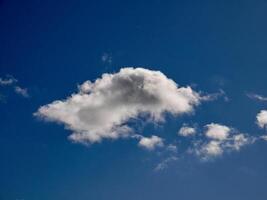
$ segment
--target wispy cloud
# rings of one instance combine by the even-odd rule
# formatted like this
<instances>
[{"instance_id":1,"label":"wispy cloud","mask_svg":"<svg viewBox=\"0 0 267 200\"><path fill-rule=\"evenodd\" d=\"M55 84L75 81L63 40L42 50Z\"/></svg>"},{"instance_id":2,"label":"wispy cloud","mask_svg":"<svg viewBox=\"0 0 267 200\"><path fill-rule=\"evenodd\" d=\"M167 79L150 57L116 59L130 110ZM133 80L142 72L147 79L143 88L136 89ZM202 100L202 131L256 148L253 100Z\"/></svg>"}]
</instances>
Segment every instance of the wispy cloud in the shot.
<instances>
[{"instance_id":1,"label":"wispy cloud","mask_svg":"<svg viewBox=\"0 0 267 200\"><path fill-rule=\"evenodd\" d=\"M168 168L170 163L178 160L178 157L176 156L172 156L168 157L159 163L158 163L154 169L154 171L157 171L155 172L164 170L167 168Z\"/></svg>"},{"instance_id":2,"label":"wispy cloud","mask_svg":"<svg viewBox=\"0 0 267 200\"><path fill-rule=\"evenodd\" d=\"M101 57L101 61L104 63L111 64L112 62L112 55L108 53L103 53L103 55Z\"/></svg>"},{"instance_id":3,"label":"wispy cloud","mask_svg":"<svg viewBox=\"0 0 267 200\"><path fill-rule=\"evenodd\" d=\"M0 86L3 86L13 88L15 93L16 93L26 98L30 97L29 96L28 89L26 88L22 88L22 87L18 85L18 80L13 77L14 76L7 75L6 78L1 78L0 76ZM0 99L1 101L1 96Z\"/></svg>"},{"instance_id":4,"label":"wispy cloud","mask_svg":"<svg viewBox=\"0 0 267 200\"><path fill-rule=\"evenodd\" d=\"M254 100L261 101L267 101L267 97L257 94L251 93L247 93L246 95L250 98Z\"/></svg>"},{"instance_id":5,"label":"wispy cloud","mask_svg":"<svg viewBox=\"0 0 267 200\"><path fill-rule=\"evenodd\" d=\"M28 90L27 88L22 88L18 86L15 86L14 89L15 92L20 95L26 98L28 98L29 97Z\"/></svg>"},{"instance_id":6,"label":"wispy cloud","mask_svg":"<svg viewBox=\"0 0 267 200\"><path fill-rule=\"evenodd\" d=\"M6 78L1 78L0 76L0 85L5 86L11 85L17 82L17 80L13 77L9 75L7 75Z\"/></svg>"}]
</instances>

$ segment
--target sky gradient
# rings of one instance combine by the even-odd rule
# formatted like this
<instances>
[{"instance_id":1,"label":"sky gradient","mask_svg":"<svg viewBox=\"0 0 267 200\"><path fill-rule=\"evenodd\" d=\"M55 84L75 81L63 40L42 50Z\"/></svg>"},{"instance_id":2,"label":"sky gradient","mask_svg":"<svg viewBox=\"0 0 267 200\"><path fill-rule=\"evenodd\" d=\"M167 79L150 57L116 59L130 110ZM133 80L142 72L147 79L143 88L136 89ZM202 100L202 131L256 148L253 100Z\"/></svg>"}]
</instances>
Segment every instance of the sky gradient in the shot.
<instances>
[{"instance_id":1,"label":"sky gradient","mask_svg":"<svg viewBox=\"0 0 267 200\"><path fill-rule=\"evenodd\" d=\"M85 200L89 199L142 200L178 199L183 200L197 199L202 200L238 200L266 200L267 168L267 141L261 138L266 135L267 117L261 128L257 123L256 116L263 110L267 110L267 91L266 87L267 73L267 11L267 2L262 0L224 1L151 1L82 1L58 0L37 1L0 0L0 161L0 200ZM89 80L96 85L95 79L101 80L103 73L120 74L120 70L129 67L148 70L140 73L140 77L151 78L151 72L160 71L166 78L167 84L171 79L176 85L174 90L166 90L168 95L175 91L174 98L180 103L180 96L175 96L178 88L189 87L199 95L197 103L193 104L192 110L186 110L182 113L169 108L174 104L165 104L168 99L163 100L162 90L153 89L155 97L160 96L161 103L165 121L149 121L148 116L130 115L119 115L130 119L115 122L131 127L136 135L129 137L115 139L105 138L98 142L79 142L71 140L69 136L81 127L69 129L65 118L54 119L51 123L43 119L48 115L36 116L41 106L49 105L57 99L64 103L72 94L81 95L81 91L78 86ZM221 155L206 159L190 151L191 143L213 137L208 131L211 123L225 126L218 140L218 133L213 140L227 143L224 138L228 133L226 127L230 128L229 135L244 133L250 142L238 150L229 149ZM163 145L157 140L155 148L147 149L147 140L140 141L153 135L163 139ZM187 137L188 133L179 133L180 128L187 126L195 129L195 136ZM108 107L109 99L104 96L106 101L101 107L108 113L114 113L114 107ZM128 101L122 98L120 103L129 110ZM112 95L121 90L113 86ZM151 114L153 110L138 106ZM160 76L159 87L164 77ZM91 115L97 116L99 109ZM135 70L125 74L130 76ZM87 101L89 107L93 102Z\"/></svg>"}]
</instances>

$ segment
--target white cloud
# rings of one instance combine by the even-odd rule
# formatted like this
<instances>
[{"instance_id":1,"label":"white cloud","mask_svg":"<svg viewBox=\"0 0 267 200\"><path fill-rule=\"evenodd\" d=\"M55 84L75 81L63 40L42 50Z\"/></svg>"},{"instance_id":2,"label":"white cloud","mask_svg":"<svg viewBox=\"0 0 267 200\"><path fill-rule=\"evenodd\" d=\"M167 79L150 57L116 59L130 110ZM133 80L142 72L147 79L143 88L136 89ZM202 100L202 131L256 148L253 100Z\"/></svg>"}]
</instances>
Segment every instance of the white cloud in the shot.
<instances>
[{"instance_id":1,"label":"white cloud","mask_svg":"<svg viewBox=\"0 0 267 200\"><path fill-rule=\"evenodd\" d=\"M180 129L178 132L178 135L180 135L185 137L194 135L196 133L196 129L193 127L188 126L184 124Z\"/></svg>"},{"instance_id":2,"label":"white cloud","mask_svg":"<svg viewBox=\"0 0 267 200\"><path fill-rule=\"evenodd\" d=\"M263 101L267 101L267 97L257 94L252 93L248 93L247 96L252 99L254 100Z\"/></svg>"},{"instance_id":3,"label":"white cloud","mask_svg":"<svg viewBox=\"0 0 267 200\"><path fill-rule=\"evenodd\" d=\"M164 146L163 139L157 136L152 135L151 137L142 137L139 142L138 145L141 147L145 148L149 150L153 150L158 147L162 147Z\"/></svg>"},{"instance_id":4,"label":"white cloud","mask_svg":"<svg viewBox=\"0 0 267 200\"><path fill-rule=\"evenodd\" d=\"M167 112L177 116L186 113L190 113L194 111L194 107L200 104L201 100L200 94L196 92L189 87L180 87L172 80L166 77L163 73L142 68L123 68L118 73L112 74L103 74L101 78L97 79L94 83L87 81L79 87L79 92L73 94L65 100L58 100L39 108L35 115L49 121L53 121L62 123L73 132L69 138L76 142L87 142L91 143L98 142L105 138L116 138L129 136L133 132L131 128L127 126L127 122L131 119L136 118L142 115L148 116L150 120L157 122L164 120L164 114Z\"/></svg>"},{"instance_id":5,"label":"white cloud","mask_svg":"<svg viewBox=\"0 0 267 200\"><path fill-rule=\"evenodd\" d=\"M22 88L18 86L15 86L14 89L16 93L26 98L29 97L28 91L27 88Z\"/></svg>"},{"instance_id":6,"label":"white cloud","mask_svg":"<svg viewBox=\"0 0 267 200\"><path fill-rule=\"evenodd\" d=\"M267 141L267 135L263 135L265 136L261 136L260 138L266 141Z\"/></svg>"},{"instance_id":7,"label":"white cloud","mask_svg":"<svg viewBox=\"0 0 267 200\"><path fill-rule=\"evenodd\" d=\"M223 152L223 150L221 146L221 142L219 141L211 141L205 145L202 146L201 153L203 155L205 155L205 157L210 156L217 156L222 154Z\"/></svg>"},{"instance_id":8,"label":"white cloud","mask_svg":"<svg viewBox=\"0 0 267 200\"><path fill-rule=\"evenodd\" d=\"M208 142L202 144L195 147L194 151L201 159L206 160L220 156L224 153L226 152L239 151L243 146L254 143L256 139L257 138L250 137L244 134L240 133L235 133L237 134L233 135L225 140L212 140Z\"/></svg>"},{"instance_id":9,"label":"white cloud","mask_svg":"<svg viewBox=\"0 0 267 200\"><path fill-rule=\"evenodd\" d=\"M206 125L207 131L206 129L205 135L209 138L219 140L225 140L228 136L230 133L231 129L229 127L222 125L214 123L213 123Z\"/></svg>"},{"instance_id":10,"label":"white cloud","mask_svg":"<svg viewBox=\"0 0 267 200\"><path fill-rule=\"evenodd\" d=\"M17 81L14 77L10 76L7 76L7 78L0 78L0 85L4 86L9 85L11 85L17 82Z\"/></svg>"},{"instance_id":11,"label":"white cloud","mask_svg":"<svg viewBox=\"0 0 267 200\"><path fill-rule=\"evenodd\" d=\"M256 121L257 123L260 128L265 128L267 125L267 110L261 110L260 113L258 113L256 117Z\"/></svg>"},{"instance_id":12,"label":"white cloud","mask_svg":"<svg viewBox=\"0 0 267 200\"><path fill-rule=\"evenodd\" d=\"M226 152L239 151L243 146L254 143L257 139L256 137L249 136L246 134L241 133L237 130L223 125L211 123L205 126L206 130L205 135L210 140L208 141L205 139L200 139L194 142L192 147L189 152L194 153L201 158L201 159L206 160L220 156L224 153Z\"/></svg>"}]
</instances>

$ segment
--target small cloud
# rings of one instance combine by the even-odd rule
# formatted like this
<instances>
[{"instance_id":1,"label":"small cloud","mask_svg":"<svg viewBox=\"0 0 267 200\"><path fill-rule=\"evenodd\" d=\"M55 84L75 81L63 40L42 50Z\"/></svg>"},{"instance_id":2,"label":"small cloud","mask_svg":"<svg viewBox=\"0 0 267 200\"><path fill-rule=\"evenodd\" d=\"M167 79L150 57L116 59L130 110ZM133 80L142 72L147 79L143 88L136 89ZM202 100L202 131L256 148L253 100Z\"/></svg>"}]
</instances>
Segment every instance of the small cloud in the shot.
<instances>
[{"instance_id":1,"label":"small cloud","mask_svg":"<svg viewBox=\"0 0 267 200\"><path fill-rule=\"evenodd\" d=\"M191 136L196 134L196 131L195 127L191 127L186 125L185 123L180 129L178 132L178 136L179 135L186 137Z\"/></svg>"},{"instance_id":2,"label":"small cloud","mask_svg":"<svg viewBox=\"0 0 267 200\"><path fill-rule=\"evenodd\" d=\"M212 124L209 124L205 126L207 129L205 133L205 135L209 138L217 140L225 140L228 136L231 130L229 127L222 125L214 123L210 123Z\"/></svg>"},{"instance_id":3,"label":"small cloud","mask_svg":"<svg viewBox=\"0 0 267 200\"><path fill-rule=\"evenodd\" d=\"M222 155L226 152L238 151L244 146L249 144L253 144L258 138L257 137L253 137L246 134L241 133L237 130L223 125L211 123L203 127L207 128L208 129L204 132L205 136L210 140L203 139L199 139L195 141L194 140L193 147L189 149L188 153L193 153L197 155L200 159L205 161Z\"/></svg>"},{"instance_id":4,"label":"small cloud","mask_svg":"<svg viewBox=\"0 0 267 200\"><path fill-rule=\"evenodd\" d=\"M29 96L27 88L22 88L18 86L15 86L14 89L15 92L20 95L26 98L30 97Z\"/></svg>"},{"instance_id":5,"label":"small cloud","mask_svg":"<svg viewBox=\"0 0 267 200\"><path fill-rule=\"evenodd\" d=\"M173 145L174 144L169 144L166 149L166 150L170 152L177 153L177 146Z\"/></svg>"},{"instance_id":6,"label":"small cloud","mask_svg":"<svg viewBox=\"0 0 267 200\"><path fill-rule=\"evenodd\" d=\"M157 136L153 136L155 135L151 136L150 138L148 137L142 137L138 144L141 147L145 148L149 150L153 150L157 147L162 147L164 146L163 139Z\"/></svg>"},{"instance_id":7,"label":"small cloud","mask_svg":"<svg viewBox=\"0 0 267 200\"><path fill-rule=\"evenodd\" d=\"M170 163L178 160L178 157L174 156L171 156L167 158L161 162L157 164L157 165L154 170L155 171L161 171L166 169L166 167L167 169Z\"/></svg>"},{"instance_id":8,"label":"small cloud","mask_svg":"<svg viewBox=\"0 0 267 200\"><path fill-rule=\"evenodd\" d=\"M219 141L211 141L205 145L202 146L201 152L204 156L205 154L205 157L210 156L217 156L222 154L223 152L223 150L221 146L221 142Z\"/></svg>"},{"instance_id":9,"label":"small cloud","mask_svg":"<svg viewBox=\"0 0 267 200\"><path fill-rule=\"evenodd\" d=\"M260 138L266 141L267 141L267 135L263 135L265 136L261 136Z\"/></svg>"},{"instance_id":10,"label":"small cloud","mask_svg":"<svg viewBox=\"0 0 267 200\"><path fill-rule=\"evenodd\" d=\"M202 95L202 100L205 101L212 101L216 100L220 98L224 98L222 99L226 102L230 101L229 100L229 99L224 90L220 89L218 92L210 94L203 96Z\"/></svg>"},{"instance_id":11,"label":"small cloud","mask_svg":"<svg viewBox=\"0 0 267 200\"><path fill-rule=\"evenodd\" d=\"M104 63L111 64L112 62L112 58L111 54L105 53L101 56L102 63L103 62Z\"/></svg>"},{"instance_id":12,"label":"small cloud","mask_svg":"<svg viewBox=\"0 0 267 200\"><path fill-rule=\"evenodd\" d=\"M267 124L267 110L262 110L257 114L256 118L256 122L260 128L266 128Z\"/></svg>"},{"instance_id":13,"label":"small cloud","mask_svg":"<svg viewBox=\"0 0 267 200\"><path fill-rule=\"evenodd\" d=\"M246 94L248 98L249 97L251 99L259 101L267 101L267 97L257 94L252 93L248 93Z\"/></svg>"},{"instance_id":14,"label":"small cloud","mask_svg":"<svg viewBox=\"0 0 267 200\"><path fill-rule=\"evenodd\" d=\"M11 85L17 82L17 80L13 77L8 75L6 78L1 78L0 76L0 85L2 86L6 86Z\"/></svg>"}]
</instances>

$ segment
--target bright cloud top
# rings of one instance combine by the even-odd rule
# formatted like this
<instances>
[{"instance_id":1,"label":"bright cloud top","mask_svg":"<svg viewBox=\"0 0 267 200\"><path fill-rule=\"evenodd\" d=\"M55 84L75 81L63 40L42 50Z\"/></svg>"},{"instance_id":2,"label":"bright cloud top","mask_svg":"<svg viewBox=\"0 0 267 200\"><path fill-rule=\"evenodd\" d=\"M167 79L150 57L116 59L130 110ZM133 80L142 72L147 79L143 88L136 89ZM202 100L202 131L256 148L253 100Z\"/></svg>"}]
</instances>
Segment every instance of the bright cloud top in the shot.
<instances>
[{"instance_id":1,"label":"bright cloud top","mask_svg":"<svg viewBox=\"0 0 267 200\"><path fill-rule=\"evenodd\" d=\"M193 127L188 126L184 124L180 129L178 132L178 135L185 136L183 137L191 136L195 134L196 134L196 129Z\"/></svg>"},{"instance_id":2,"label":"bright cloud top","mask_svg":"<svg viewBox=\"0 0 267 200\"><path fill-rule=\"evenodd\" d=\"M267 110L261 110L260 113L258 113L256 117L256 121L259 127L262 128L266 128L267 124Z\"/></svg>"},{"instance_id":3,"label":"bright cloud top","mask_svg":"<svg viewBox=\"0 0 267 200\"><path fill-rule=\"evenodd\" d=\"M228 136L230 132L231 129L228 127L223 125L212 123L207 125L206 124L207 131L206 129L205 135L209 138L219 140L225 140Z\"/></svg>"},{"instance_id":4,"label":"bright cloud top","mask_svg":"<svg viewBox=\"0 0 267 200\"><path fill-rule=\"evenodd\" d=\"M246 134L241 133L237 130L224 125L213 123L212 123L205 126L206 130L203 134L210 140L202 140L198 141L193 150L197 155L204 159L207 159L215 157L222 155L226 150L226 152L235 151L239 151L243 146L254 143L257 139Z\"/></svg>"},{"instance_id":5,"label":"bright cloud top","mask_svg":"<svg viewBox=\"0 0 267 200\"><path fill-rule=\"evenodd\" d=\"M157 136L154 136L154 135L150 137L142 137L138 144L141 147L145 148L149 150L153 150L157 147L161 147L164 146L163 139Z\"/></svg>"},{"instance_id":6,"label":"bright cloud top","mask_svg":"<svg viewBox=\"0 0 267 200\"><path fill-rule=\"evenodd\" d=\"M112 74L104 74L94 82L87 81L80 85L78 93L73 94L65 100L58 100L39 108L35 115L49 121L53 121L62 123L73 132L70 137L73 141L78 142L92 143L100 141L105 138L110 138L114 139L129 136L133 130L125 124L131 119L136 118L141 115L149 117L149 119L156 122L164 120L164 113L168 112L174 115L179 115L192 112L195 106L199 105L202 99L199 94L189 87L180 87L172 80L166 77L163 73L142 68L123 68L118 73Z\"/></svg>"}]
</instances>

